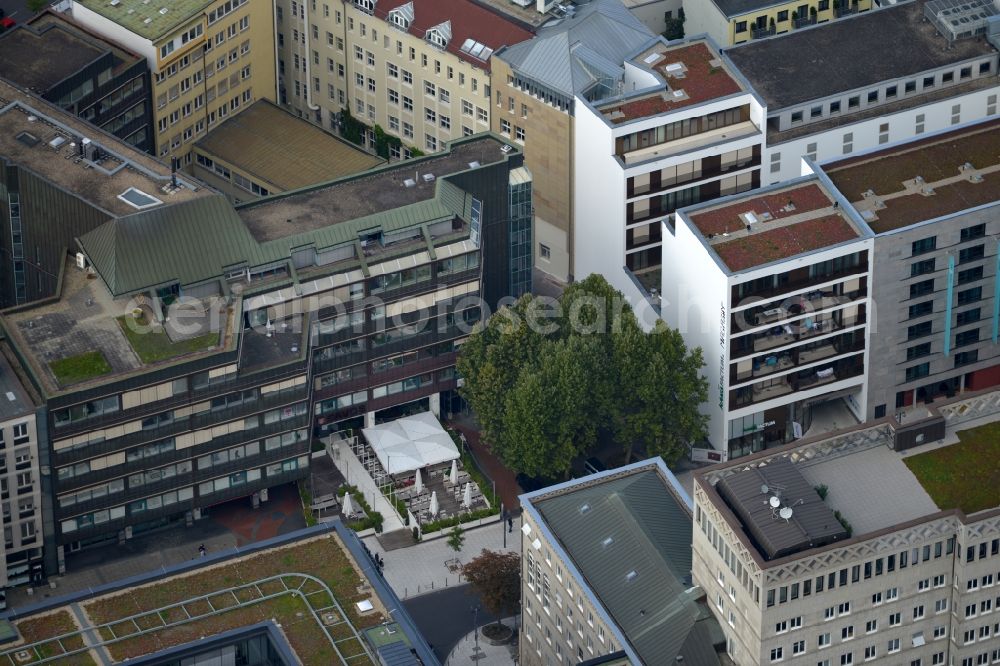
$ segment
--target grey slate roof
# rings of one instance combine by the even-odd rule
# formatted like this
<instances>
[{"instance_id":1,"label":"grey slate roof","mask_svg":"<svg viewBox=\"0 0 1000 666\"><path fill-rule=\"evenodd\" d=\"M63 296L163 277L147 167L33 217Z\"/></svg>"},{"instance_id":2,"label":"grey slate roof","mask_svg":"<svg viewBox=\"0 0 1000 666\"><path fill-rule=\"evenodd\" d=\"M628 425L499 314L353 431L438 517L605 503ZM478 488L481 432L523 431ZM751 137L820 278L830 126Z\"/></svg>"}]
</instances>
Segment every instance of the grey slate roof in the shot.
<instances>
[{"instance_id":1,"label":"grey slate roof","mask_svg":"<svg viewBox=\"0 0 1000 666\"><path fill-rule=\"evenodd\" d=\"M645 664L672 663L682 651L700 615L699 606L690 588L692 519L687 509L667 485L654 466L640 469L627 475L592 484L581 483L579 488L531 500L547 526ZM685 654L685 664L718 663L713 650L708 647L709 660L696 661L695 657L706 654L703 650L689 646L690 658ZM634 570L636 576L630 581L627 576Z\"/></svg>"},{"instance_id":2,"label":"grey slate roof","mask_svg":"<svg viewBox=\"0 0 1000 666\"><path fill-rule=\"evenodd\" d=\"M735 513L765 558L771 560L848 538L848 533L792 461L780 459L761 466L744 470L719 481L716 487L720 495ZM769 504L769 497L779 490L781 506L791 506L793 514L789 520L781 519ZM763 492L763 486L768 486L769 492Z\"/></svg>"},{"instance_id":3,"label":"grey slate roof","mask_svg":"<svg viewBox=\"0 0 1000 666\"><path fill-rule=\"evenodd\" d=\"M493 56L506 62L519 74L570 97L584 90L596 81L595 70L607 76L615 76L621 69L622 63L649 44L656 36L617 0L595 0L588 4L578 5L575 17L553 21L540 28L533 39L509 47Z\"/></svg>"}]
</instances>

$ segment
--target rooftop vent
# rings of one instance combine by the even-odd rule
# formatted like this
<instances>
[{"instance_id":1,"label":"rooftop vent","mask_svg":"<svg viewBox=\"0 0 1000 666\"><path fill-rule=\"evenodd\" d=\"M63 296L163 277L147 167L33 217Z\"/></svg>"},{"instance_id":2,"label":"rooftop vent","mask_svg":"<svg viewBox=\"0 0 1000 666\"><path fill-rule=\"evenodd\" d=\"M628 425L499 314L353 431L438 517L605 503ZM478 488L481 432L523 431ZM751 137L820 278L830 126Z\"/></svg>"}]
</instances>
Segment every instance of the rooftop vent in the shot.
<instances>
[{"instance_id":1,"label":"rooftop vent","mask_svg":"<svg viewBox=\"0 0 1000 666\"><path fill-rule=\"evenodd\" d=\"M634 570L630 570L626 575L626 582L629 583L633 582L637 577L637 572Z\"/></svg>"},{"instance_id":2,"label":"rooftop vent","mask_svg":"<svg viewBox=\"0 0 1000 666\"><path fill-rule=\"evenodd\" d=\"M39 143L39 139L33 135L27 132L22 132L16 135L16 140L25 145L29 147L34 147Z\"/></svg>"},{"instance_id":3,"label":"rooftop vent","mask_svg":"<svg viewBox=\"0 0 1000 666\"><path fill-rule=\"evenodd\" d=\"M612 544L614 540L613 537L609 536L602 540L602 546L606 548Z\"/></svg>"},{"instance_id":4,"label":"rooftop vent","mask_svg":"<svg viewBox=\"0 0 1000 666\"><path fill-rule=\"evenodd\" d=\"M663 58L662 54L658 53L652 53L642 60L643 62L649 65L651 65L657 62Z\"/></svg>"},{"instance_id":5,"label":"rooftop vent","mask_svg":"<svg viewBox=\"0 0 1000 666\"><path fill-rule=\"evenodd\" d=\"M143 21L143 23L148 25L149 24L153 21L152 20L151 18L145 18Z\"/></svg>"},{"instance_id":6,"label":"rooftop vent","mask_svg":"<svg viewBox=\"0 0 1000 666\"><path fill-rule=\"evenodd\" d=\"M16 395L12 392L9 391L5 393L7 400L12 402L16 401Z\"/></svg>"},{"instance_id":7,"label":"rooftop vent","mask_svg":"<svg viewBox=\"0 0 1000 666\"><path fill-rule=\"evenodd\" d=\"M423 174L421 177L425 183L429 183L434 181L435 179L435 175L431 173L426 173L428 174Z\"/></svg>"},{"instance_id":8,"label":"rooftop vent","mask_svg":"<svg viewBox=\"0 0 1000 666\"><path fill-rule=\"evenodd\" d=\"M114 7L118 6L121 4L121 0L110 0L109 4Z\"/></svg>"},{"instance_id":9,"label":"rooftop vent","mask_svg":"<svg viewBox=\"0 0 1000 666\"><path fill-rule=\"evenodd\" d=\"M663 69L666 75L680 78L683 77L687 70L686 66L681 62L675 62L666 65Z\"/></svg>"},{"instance_id":10,"label":"rooftop vent","mask_svg":"<svg viewBox=\"0 0 1000 666\"><path fill-rule=\"evenodd\" d=\"M469 167L473 169L478 168L481 166L480 162L478 161L473 161L468 163Z\"/></svg>"},{"instance_id":11,"label":"rooftop vent","mask_svg":"<svg viewBox=\"0 0 1000 666\"><path fill-rule=\"evenodd\" d=\"M403 181L404 187L409 188L415 187L416 183L415 179L409 178L408 178Z\"/></svg>"},{"instance_id":12,"label":"rooftop vent","mask_svg":"<svg viewBox=\"0 0 1000 666\"><path fill-rule=\"evenodd\" d=\"M582 514L589 512L591 508L589 504L585 503L579 507L579 512Z\"/></svg>"},{"instance_id":13,"label":"rooftop vent","mask_svg":"<svg viewBox=\"0 0 1000 666\"><path fill-rule=\"evenodd\" d=\"M164 15L168 13L168 8L164 7L160 9L159 12L162 15Z\"/></svg>"},{"instance_id":14,"label":"rooftop vent","mask_svg":"<svg viewBox=\"0 0 1000 666\"><path fill-rule=\"evenodd\" d=\"M512 146L505 144L500 148L500 149L502 153L506 154L510 152L512 150Z\"/></svg>"}]
</instances>

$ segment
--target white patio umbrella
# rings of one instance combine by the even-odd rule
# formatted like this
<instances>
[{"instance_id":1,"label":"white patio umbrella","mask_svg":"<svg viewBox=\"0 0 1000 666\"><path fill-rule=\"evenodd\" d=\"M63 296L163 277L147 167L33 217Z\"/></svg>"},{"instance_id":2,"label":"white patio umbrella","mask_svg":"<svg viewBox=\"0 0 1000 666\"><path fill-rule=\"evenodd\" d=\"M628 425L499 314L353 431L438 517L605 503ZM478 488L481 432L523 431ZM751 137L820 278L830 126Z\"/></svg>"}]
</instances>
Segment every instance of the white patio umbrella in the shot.
<instances>
[{"instance_id":1,"label":"white patio umbrella","mask_svg":"<svg viewBox=\"0 0 1000 666\"><path fill-rule=\"evenodd\" d=\"M457 461L452 460L452 464L449 476L449 479L452 484L457 484L458 480L458 476Z\"/></svg>"},{"instance_id":2,"label":"white patio umbrella","mask_svg":"<svg viewBox=\"0 0 1000 666\"><path fill-rule=\"evenodd\" d=\"M471 483L466 483L464 487L463 496L463 505L468 508L471 508L472 502L472 492Z\"/></svg>"},{"instance_id":3,"label":"white patio umbrella","mask_svg":"<svg viewBox=\"0 0 1000 666\"><path fill-rule=\"evenodd\" d=\"M432 516L436 516L439 512L439 505L437 496L436 491L432 491L429 508L429 510Z\"/></svg>"},{"instance_id":4,"label":"white patio umbrella","mask_svg":"<svg viewBox=\"0 0 1000 666\"><path fill-rule=\"evenodd\" d=\"M420 469L417 469L415 473L415 489L417 494L423 493L424 486Z\"/></svg>"},{"instance_id":5,"label":"white patio umbrella","mask_svg":"<svg viewBox=\"0 0 1000 666\"><path fill-rule=\"evenodd\" d=\"M354 514L352 503L352 497L350 493L346 491L342 504L342 513L347 516Z\"/></svg>"}]
</instances>

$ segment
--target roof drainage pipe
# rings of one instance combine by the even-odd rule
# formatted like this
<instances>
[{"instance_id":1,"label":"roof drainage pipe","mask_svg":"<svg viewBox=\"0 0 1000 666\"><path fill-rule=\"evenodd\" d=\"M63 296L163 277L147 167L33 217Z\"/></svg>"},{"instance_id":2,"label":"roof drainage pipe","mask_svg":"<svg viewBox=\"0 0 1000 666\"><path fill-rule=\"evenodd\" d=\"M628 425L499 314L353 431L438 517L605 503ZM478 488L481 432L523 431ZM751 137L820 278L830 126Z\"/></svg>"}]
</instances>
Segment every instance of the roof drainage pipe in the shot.
<instances>
[{"instance_id":1,"label":"roof drainage pipe","mask_svg":"<svg viewBox=\"0 0 1000 666\"><path fill-rule=\"evenodd\" d=\"M302 32L305 38L304 43L305 48L303 57L305 78L306 102L308 108L312 111L317 111L321 108L312 102L312 89L310 45L311 32L309 26L307 2L300 2L303 14L303 28ZM322 118L319 123L322 125Z\"/></svg>"}]
</instances>

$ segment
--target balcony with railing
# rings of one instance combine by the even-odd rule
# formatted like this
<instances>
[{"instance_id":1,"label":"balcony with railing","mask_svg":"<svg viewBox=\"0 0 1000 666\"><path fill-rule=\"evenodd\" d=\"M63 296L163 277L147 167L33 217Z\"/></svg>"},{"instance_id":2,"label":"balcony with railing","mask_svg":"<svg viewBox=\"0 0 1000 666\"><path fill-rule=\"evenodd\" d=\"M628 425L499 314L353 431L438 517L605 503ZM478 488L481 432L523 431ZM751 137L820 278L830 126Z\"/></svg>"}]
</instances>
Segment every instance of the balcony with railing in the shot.
<instances>
[{"instance_id":1,"label":"balcony with railing","mask_svg":"<svg viewBox=\"0 0 1000 666\"><path fill-rule=\"evenodd\" d=\"M864 371L863 352L859 351L849 356L828 363L779 376L764 379L752 384L735 388L730 391L729 408L733 410L761 403L798 392L806 391L863 375Z\"/></svg>"},{"instance_id":2,"label":"balcony with railing","mask_svg":"<svg viewBox=\"0 0 1000 666\"><path fill-rule=\"evenodd\" d=\"M780 350L809 340L827 338L839 332L845 332L866 323L866 307L862 305L850 305L845 308L821 314L812 313L796 321L777 325L763 331L733 337L730 355L731 359L740 359L773 350Z\"/></svg>"},{"instance_id":3,"label":"balcony with railing","mask_svg":"<svg viewBox=\"0 0 1000 666\"><path fill-rule=\"evenodd\" d=\"M626 183L627 199L648 194L655 194L687 184L734 172L751 167L759 167L761 163L761 148L759 144L749 148L730 152L723 155L709 156L682 164L652 171L648 173L628 178Z\"/></svg>"},{"instance_id":4,"label":"balcony with railing","mask_svg":"<svg viewBox=\"0 0 1000 666\"><path fill-rule=\"evenodd\" d=\"M730 365L730 386L783 373L794 368L819 362L829 358L864 350L865 338L863 330L856 330L851 332L807 343L772 354L765 354L752 358L736 359Z\"/></svg>"},{"instance_id":5,"label":"balcony with railing","mask_svg":"<svg viewBox=\"0 0 1000 666\"><path fill-rule=\"evenodd\" d=\"M776 301L770 301L732 314L730 328L734 335L753 332L758 328L762 332L787 324L801 324L809 319L821 318L853 304L861 305L867 297L867 289L863 287L856 289L852 287L864 284L860 282L847 284L833 285L828 289L822 291L818 290ZM852 291L844 291L845 287Z\"/></svg>"},{"instance_id":6,"label":"balcony with railing","mask_svg":"<svg viewBox=\"0 0 1000 666\"><path fill-rule=\"evenodd\" d=\"M853 255L847 256L828 262L829 266L808 266L748 282L733 285L731 291L731 308L735 312L751 308L770 309L778 306L783 298L807 294L814 291L827 292L835 292L833 282L846 282L837 293L848 293L866 289L868 268L867 251L861 251L857 259L852 261ZM764 300L776 301L772 304L762 304ZM855 278L857 283L852 282L847 278Z\"/></svg>"}]
</instances>

